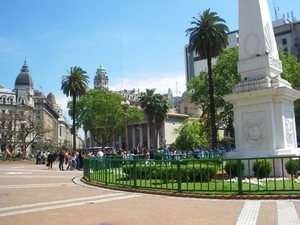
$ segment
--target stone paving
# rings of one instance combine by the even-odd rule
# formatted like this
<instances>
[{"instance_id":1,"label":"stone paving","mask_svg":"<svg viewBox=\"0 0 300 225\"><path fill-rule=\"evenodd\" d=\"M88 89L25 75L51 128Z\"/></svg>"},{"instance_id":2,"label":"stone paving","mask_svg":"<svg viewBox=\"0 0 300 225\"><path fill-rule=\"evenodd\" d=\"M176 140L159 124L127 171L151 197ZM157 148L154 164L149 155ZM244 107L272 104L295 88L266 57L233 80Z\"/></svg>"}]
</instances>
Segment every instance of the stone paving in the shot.
<instances>
[{"instance_id":1,"label":"stone paving","mask_svg":"<svg viewBox=\"0 0 300 225\"><path fill-rule=\"evenodd\" d=\"M215 224L232 225L255 224L259 225L276 224L280 225L295 224L300 224L299 216L300 210L300 200L229 200L207 199L175 197L118 191L105 189L88 185L81 182L82 171L59 171L57 162L52 170L48 170L44 165L36 165L32 162L0 162L0 225L24 225L41 224L48 225L52 224L73 225L183 225Z\"/></svg>"}]
</instances>

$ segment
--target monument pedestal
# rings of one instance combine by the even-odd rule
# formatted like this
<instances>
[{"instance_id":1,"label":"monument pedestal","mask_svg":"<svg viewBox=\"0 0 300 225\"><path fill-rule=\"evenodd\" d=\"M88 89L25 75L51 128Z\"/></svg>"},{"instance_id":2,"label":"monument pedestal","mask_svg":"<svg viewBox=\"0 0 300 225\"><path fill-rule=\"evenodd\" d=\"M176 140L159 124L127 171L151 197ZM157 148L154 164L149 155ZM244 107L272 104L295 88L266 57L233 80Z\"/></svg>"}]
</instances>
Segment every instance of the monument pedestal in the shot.
<instances>
[{"instance_id":1,"label":"monument pedestal","mask_svg":"<svg viewBox=\"0 0 300 225\"><path fill-rule=\"evenodd\" d=\"M294 112L294 101L300 97L300 92L288 87L270 87L268 88L234 93L224 96L225 100L233 104L234 110L235 132L235 136L236 152L226 155L230 157L252 157L277 156L289 156L298 154Z\"/></svg>"},{"instance_id":2,"label":"monument pedestal","mask_svg":"<svg viewBox=\"0 0 300 225\"><path fill-rule=\"evenodd\" d=\"M239 54L238 71L241 75L241 81L236 84L233 88L233 93L228 95L224 96L225 100L233 104L234 112L236 152L226 154L226 157L238 157L242 158L251 157L256 158L274 156L278 157L274 161L274 168L276 176L281 175L286 172L282 170L282 160L280 157L287 156L295 156L300 154L297 148L297 137L295 124L294 105L294 101L300 97L300 92L293 89L288 81L281 78L282 71L282 63L279 57L270 15L267 0L239 0ZM251 167L253 160L247 164L246 167Z\"/></svg>"}]
</instances>

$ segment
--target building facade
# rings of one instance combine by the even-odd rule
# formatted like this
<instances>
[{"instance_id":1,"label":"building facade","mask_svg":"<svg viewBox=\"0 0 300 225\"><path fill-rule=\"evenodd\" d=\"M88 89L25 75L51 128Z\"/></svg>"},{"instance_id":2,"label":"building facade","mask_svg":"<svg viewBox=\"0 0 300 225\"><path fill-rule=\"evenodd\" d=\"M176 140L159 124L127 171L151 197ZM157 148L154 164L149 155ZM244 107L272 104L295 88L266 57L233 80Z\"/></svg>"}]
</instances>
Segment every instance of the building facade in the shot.
<instances>
[{"instance_id":1,"label":"building facade","mask_svg":"<svg viewBox=\"0 0 300 225\"><path fill-rule=\"evenodd\" d=\"M46 98L43 93L34 89L33 83L26 60L25 60L20 72L16 78L15 82L14 89L10 90L0 86L0 113L1 128L0 133L1 141L6 136L8 141L2 141L1 144L1 150L13 150L25 153L24 152L24 144L26 147L26 153L34 152L38 143L48 142L55 146L59 146L63 143L70 143L71 137L70 130L70 126L66 119L62 115L62 110L56 103L55 96L51 93L49 93ZM11 124L4 124L5 120L11 120ZM7 136L10 132L15 134L10 137Z\"/></svg>"}]
</instances>

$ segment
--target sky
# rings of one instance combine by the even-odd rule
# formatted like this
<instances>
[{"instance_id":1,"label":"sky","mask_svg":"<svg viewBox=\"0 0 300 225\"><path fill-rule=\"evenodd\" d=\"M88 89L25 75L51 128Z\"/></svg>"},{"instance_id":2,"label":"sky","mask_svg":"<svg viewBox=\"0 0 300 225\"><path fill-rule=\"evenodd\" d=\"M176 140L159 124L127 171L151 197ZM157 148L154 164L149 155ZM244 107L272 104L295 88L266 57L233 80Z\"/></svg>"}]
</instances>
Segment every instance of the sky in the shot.
<instances>
[{"instance_id":1,"label":"sky","mask_svg":"<svg viewBox=\"0 0 300 225\"><path fill-rule=\"evenodd\" d=\"M157 93L166 94L169 87L175 96L181 96L185 90L185 71L184 46L189 42L185 31L192 26L190 22L204 10L209 9L225 20L230 31L238 30L238 1L234 0L223 1L219 0L202 1L190 0L125 0L29 0L0 0L1 11L0 16L0 85L13 90L15 81L26 59L34 85L35 90L39 90L46 96L51 92L55 95L56 101L64 109L64 116L68 115L66 106L68 99L61 91L61 79L63 75L67 75L71 67L79 66L86 71L90 81L89 87L93 89L93 82L97 68L101 65L106 69L110 90L137 89L143 90L155 88ZM291 16L292 11L295 18L300 19L300 13L299 0L268 0L269 7L272 20L276 19L274 8L278 11L278 18Z\"/></svg>"}]
</instances>

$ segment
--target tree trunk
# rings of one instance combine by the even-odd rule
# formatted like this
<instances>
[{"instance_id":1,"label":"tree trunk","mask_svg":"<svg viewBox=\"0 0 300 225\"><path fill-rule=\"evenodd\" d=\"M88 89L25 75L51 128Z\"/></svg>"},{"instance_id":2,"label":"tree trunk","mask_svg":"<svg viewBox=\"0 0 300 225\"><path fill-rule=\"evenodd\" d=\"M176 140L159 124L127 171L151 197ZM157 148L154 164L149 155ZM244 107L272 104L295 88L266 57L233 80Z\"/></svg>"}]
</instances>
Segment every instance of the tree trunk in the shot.
<instances>
[{"instance_id":1,"label":"tree trunk","mask_svg":"<svg viewBox=\"0 0 300 225\"><path fill-rule=\"evenodd\" d=\"M212 67L211 62L212 58L210 56L207 58L208 72L209 89L210 103L210 113L212 134L212 149L214 149L216 147L217 143L217 136L215 120L215 113L214 96L213 84L212 73Z\"/></svg>"},{"instance_id":2,"label":"tree trunk","mask_svg":"<svg viewBox=\"0 0 300 225\"><path fill-rule=\"evenodd\" d=\"M76 106L75 108L76 102L76 96L74 93L73 100L73 116L72 120L73 124L72 126L73 134L73 151L76 151L76 132L75 132L76 130L75 125L76 125L75 121L76 111Z\"/></svg>"}]
</instances>

